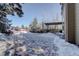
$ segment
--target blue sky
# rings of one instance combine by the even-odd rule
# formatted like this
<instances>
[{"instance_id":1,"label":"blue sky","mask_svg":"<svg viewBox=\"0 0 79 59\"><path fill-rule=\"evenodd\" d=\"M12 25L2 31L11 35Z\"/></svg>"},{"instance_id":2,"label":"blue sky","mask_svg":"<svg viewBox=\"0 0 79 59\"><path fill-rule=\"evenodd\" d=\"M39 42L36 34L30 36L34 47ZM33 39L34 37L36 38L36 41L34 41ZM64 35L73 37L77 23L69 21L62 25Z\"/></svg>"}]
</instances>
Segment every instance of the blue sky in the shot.
<instances>
[{"instance_id":1,"label":"blue sky","mask_svg":"<svg viewBox=\"0 0 79 59\"><path fill-rule=\"evenodd\" d=\"M19 26L23 25L27 26L32 22L34 18L38 18L36 19L40 22L45 20L49 21L53 21L51 22L55 21L55 20L58 15L58 20L61 21L61 8L60 4L50 3L25 3L27 4L22 4L22 8L24 13L23 17L19 18L21 17L15 16L8 16L9 19L12 20L12 25L15 26Z\"/></svg>"}]
</instances>

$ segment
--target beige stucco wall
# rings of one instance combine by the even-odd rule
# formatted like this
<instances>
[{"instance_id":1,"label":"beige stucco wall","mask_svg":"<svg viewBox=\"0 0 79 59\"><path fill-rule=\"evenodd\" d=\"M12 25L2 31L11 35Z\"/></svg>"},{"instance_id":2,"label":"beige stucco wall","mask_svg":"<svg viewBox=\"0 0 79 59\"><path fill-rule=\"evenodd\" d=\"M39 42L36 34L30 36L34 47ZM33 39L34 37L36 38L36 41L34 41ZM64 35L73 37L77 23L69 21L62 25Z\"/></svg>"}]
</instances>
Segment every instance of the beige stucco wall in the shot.
<instances>
[{"instance_id":1,"label":"beige stucco wall","mask_svg":"<svg viewBox=\"0 0 79 59\"><path fill-rule=\"evenodd\" d=\"M64 25L65 26L65 37L66 37L66 40L69 40L72 39L75 40L77 45L79 45L79 3L78 4L75 4L74 8L75 7L75 10L73 10L70 8L70 11L67 10L68 9L67 4L64 4L64 13L63 14L64 14L64 20L65 20L65 24ZM69 26L70 24L72 24L72 26ZM73 17L70 17L70 16L73 16ZM72 13L71 11L73 11ZM75 31L73 32L73 30ZM75 38L73 36L75 36ZM72 34L74 34L72 35ZM69 6L69 5L68 5ZM73 14L73 15L72 15ZM73 18L74 18L74 19ZM73 19L73 20L72 19ZM75 23L74 23L75 22ZM73 33L72 32L73 32ZM75 33L74 33L75 32Z\"/></svg>"},{"instance_id":2,"label":"beige stucco wall","mask_svg":"<svg viewBox=\"0 0 79 59\"><path fill-rule=\"evenodd\" d=\"M71 3L67 3L69 4L64 4L64 12L63 10L64 14L63 12L65 22L64 23L65 36L66 40L71 43L75 44L76 43L75 40L76 42L75 35L75 4Z\"/></svg>"},{"instance_id":3,"label":"beige stucco wall","mask_svg":"<svg viewBox=\"0 0 79 59\"><path fill-rule=\"evenodd\" d=\"M79 46L79 4L76 4L75 6L76 12L75 10L76 18L76 24L75 22L76 26L76 42Z\"/></svg>"}]
</instances>

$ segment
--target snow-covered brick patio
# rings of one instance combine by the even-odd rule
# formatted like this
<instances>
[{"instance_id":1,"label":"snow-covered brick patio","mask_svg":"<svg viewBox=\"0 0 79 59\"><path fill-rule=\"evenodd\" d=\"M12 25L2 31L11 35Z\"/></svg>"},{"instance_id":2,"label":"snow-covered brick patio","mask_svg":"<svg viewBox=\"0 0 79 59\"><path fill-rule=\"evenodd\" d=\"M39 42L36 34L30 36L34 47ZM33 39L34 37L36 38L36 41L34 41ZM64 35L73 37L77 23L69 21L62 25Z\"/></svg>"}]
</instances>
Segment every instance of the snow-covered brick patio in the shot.
<instances>
[{"instance_id":1,"label":"snow-covered brick patio","mask_svg":"<svg viewBox=\"0 0 79 59\"><path fill-rule=\"evenodd\" d=\"M76 46L67 42L63 39L62 39L56 35L52 33L42 33L44 34L38 33L21 33L17 34L14 34L10 36L4 36L2 37L0 36L1 40L2 38L4 38L3 42L2 39L0 42L0 55L13 56L13 55L18 56L75 56L79 55L79 48Z\"/></svg>"}]
</instances>

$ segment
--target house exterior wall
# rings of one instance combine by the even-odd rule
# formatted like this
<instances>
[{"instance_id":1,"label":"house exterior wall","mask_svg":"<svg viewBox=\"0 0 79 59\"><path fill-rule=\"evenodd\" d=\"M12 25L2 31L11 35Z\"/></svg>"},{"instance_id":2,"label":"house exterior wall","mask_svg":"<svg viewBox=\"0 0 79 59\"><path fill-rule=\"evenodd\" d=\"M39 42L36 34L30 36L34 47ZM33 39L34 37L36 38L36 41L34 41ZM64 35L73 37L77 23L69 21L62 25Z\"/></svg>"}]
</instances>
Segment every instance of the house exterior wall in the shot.
<instances>
[{"instance_id":1,"label":"house exterior wall","mask_svg":"<svg viewBox=\"0 0 79 59\"><path fill-rule=\"evenodd\" d=\"M64 4L63 13L64 18L65 22L64 23L65 35L66 40L70 42L71 43L75 44L76 43L75 40L76 42L75 37L75 4L71 3L67 3L69 4Z\"/></svg>"},{"instance_id":2,"label":"house exterior wall","mask_svg":"<svg viewBox=\"0 0 79 59\"><path fill-rule=\"evenodd\" d=\"M79 4L78 3L76 4L64 4L63 13L65 23L64 24L65 28L64 26L65 33L65 36L66 40L70 42L75 43L78 45L79 45Z\"/></svg>"},{"instance_id":3,"label":"house exterior wall","mask_svg":"<svg viewBox=\"0 0 79 59\"><path fill-rule=\"evenodd\" d=\"M79 4L76 4L75 9L77 10L75 11L76 17L76 24L75 22L76 26L76 42L78 46L79 44Z\"/></svg>"}]
</instances>

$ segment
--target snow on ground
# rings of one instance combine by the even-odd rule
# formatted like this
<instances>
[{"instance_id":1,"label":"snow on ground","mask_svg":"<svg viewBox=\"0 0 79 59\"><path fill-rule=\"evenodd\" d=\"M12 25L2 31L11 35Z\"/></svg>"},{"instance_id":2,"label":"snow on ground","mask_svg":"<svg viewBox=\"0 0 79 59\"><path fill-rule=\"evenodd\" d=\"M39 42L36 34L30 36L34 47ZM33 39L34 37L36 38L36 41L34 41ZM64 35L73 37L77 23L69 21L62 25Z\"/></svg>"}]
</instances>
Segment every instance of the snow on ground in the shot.
<instances>
[{"instance_id":1,"label":"snow on ground","mask_svg":"<svg viewBox=\"0 0 79 59\"><path fill-rule=\"evenodd\" d=\"M4 54L5 49L6 51L6 42L2 41L0 41L0 56L3 56Z\"/></svg>"},{"instance_id":2,"label":"snow on ground","mask_svg":"<svg viewBox=\"0 0 79 59\"><path fill-rule=\"evenodd\" d=\"M11 56L15 55L16 56L75 56L79 55L79 48L76 46L67 42L63 39L62 39L58 36L52 33L29 33L31 32L27 33L23 33L22 31L22 33L10 35L11 36L6 36L2 34L0 34L0 55Z\"/></svg>"},{"instance_id":3,"label":"snow on ground","mask_svg":"<svg viewBox=\"0 0 79 59\"><path fill-rule=\"evenodd\" d=\"M79 48L78 47L74 45L69 43L62 39L59 39L61 38L55 35L56 34L49 33L47 34L42 34L42 36L51 37L53 38L54 36L54 42L53 42L58 49L57 51L58 55L63 56L77 56L78 55L79 57Z\"/></svg>"},{"instance_id":4,"label":"snow on ground","mask_svg":"<svg viewBox=\"0 0 79 59\"><path fill-rule=\"evenodd\" d=\"M14 31L13 30L14 34L26 33L29 31Z\"/></svg>"}]
</instances>

